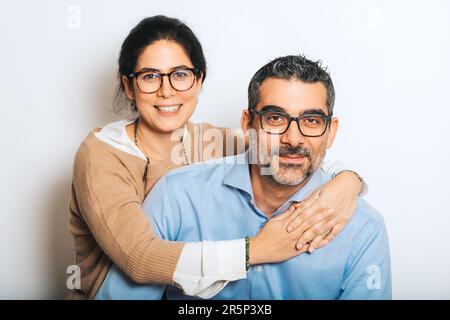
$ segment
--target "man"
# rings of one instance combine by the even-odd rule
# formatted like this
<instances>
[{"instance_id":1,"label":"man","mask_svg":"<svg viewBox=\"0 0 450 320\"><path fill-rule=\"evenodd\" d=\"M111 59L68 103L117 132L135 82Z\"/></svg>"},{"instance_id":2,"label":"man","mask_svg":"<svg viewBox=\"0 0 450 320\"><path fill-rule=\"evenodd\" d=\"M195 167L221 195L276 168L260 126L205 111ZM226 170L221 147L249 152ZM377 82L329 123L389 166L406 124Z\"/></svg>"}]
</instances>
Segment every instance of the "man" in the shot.
<instances>
[{"instance_id":1,"label":"man","mask_svg":"<svg viewBox=\"0 0 450 320\"><path fill-rule=\"evenodd\" d=\"M262 67L253 77L249 86L249 108L243 111L241 123L244 132L252 137L249 152L238 156L226 158L220 161L196 164L170 172L157 183L144 203L144 208L160 236L168 240L191 241L236 239L256 234L270 218L283 224L288 219L279 215L293 202L300 202L310 192L331 179L320 168L327 149L332 146L338 127L338 119L333 117L334 89L330 76L320 65L301 56L286 56L274 60ZM354 216L341 233L328 245L311 253L303 254L282 263L251 266L246 279L231 282L213 298L220 299L391 299L390 255L386 230L382 217L364 200L360 199ZM189 299L178 288L135 284L126 278L118 269L113 267L98 294L98 298L160 299L165 294L168 299ZM249 248L249 255L255 248Z\"/></svg>"}]
</instances>

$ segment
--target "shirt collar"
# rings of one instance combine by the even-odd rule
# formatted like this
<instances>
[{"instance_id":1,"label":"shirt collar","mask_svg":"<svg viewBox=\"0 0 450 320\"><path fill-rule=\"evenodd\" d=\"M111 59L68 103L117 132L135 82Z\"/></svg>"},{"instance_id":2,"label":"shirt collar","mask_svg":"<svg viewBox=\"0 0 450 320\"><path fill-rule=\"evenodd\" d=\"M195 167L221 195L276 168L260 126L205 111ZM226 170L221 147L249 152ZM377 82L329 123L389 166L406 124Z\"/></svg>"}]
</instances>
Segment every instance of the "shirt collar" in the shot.
<instances>
[{"instance_id":1,"label":"shirt collar","mask_svg":"<svg viewBox=\"0 0 450 320\"><path fill-rule=\"evenodd\" d=\"M225 174L223 181L224 184L243 191L247 193L252 197L253 197L249 167L248 151L239 155L229 158L233 160L230 170Z\"/></svg>"},{"instance_id":2,"label":"shirt collar","mask_svg":"<svg viewBox=\"0 0 450 320\"><path fill-rule=\"evenodd\" d=\"M233 161L231 169L226 173L223 182L224 184L243 191L246 192L253 200L253 194L249 166L249 157L248 152L232 157ZM274 213L276 215L279 211L283 211L293 202L300 202L316 189L322 185L328 180L320 166L310 178L308 182Z\"/></svg>"}]
</instances>

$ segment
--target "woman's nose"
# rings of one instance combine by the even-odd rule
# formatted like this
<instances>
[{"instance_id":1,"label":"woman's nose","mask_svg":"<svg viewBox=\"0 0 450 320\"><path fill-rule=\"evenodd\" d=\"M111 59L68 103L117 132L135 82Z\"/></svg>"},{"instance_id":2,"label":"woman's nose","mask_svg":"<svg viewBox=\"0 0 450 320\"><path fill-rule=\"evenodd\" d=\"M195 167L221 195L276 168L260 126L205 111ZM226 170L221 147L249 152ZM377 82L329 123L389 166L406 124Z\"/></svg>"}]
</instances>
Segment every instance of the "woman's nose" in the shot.
<instances>
[{"instance_id":1,"label":"woman's nose","mask_svg":"<svg viewBox=\"0 0 450 320\"><path fill-rule=\"evenodd\" d=\"M161 86L157 93L159 97L167 98L172 97L175 91L170 83L170 81L168 75L163 75L161 81L162 81Z\"/></svg>"}]
</instances>

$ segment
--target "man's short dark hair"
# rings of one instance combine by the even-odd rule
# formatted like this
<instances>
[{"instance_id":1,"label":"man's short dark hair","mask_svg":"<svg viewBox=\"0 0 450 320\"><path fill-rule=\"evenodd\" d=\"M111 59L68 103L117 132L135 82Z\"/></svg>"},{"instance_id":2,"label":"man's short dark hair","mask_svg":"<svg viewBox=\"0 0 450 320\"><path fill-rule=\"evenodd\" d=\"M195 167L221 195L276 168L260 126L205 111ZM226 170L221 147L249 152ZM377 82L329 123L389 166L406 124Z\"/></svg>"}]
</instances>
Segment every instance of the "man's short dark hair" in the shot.
<instances>
[{"instance_id":1,"label":"man's short dark hair","mask_svg":"<svg viewBox=\"0 0 450 320\"><path fill-rule=\"evenodd\" d=\"M329 115L332 115L335 98L335 92L331 77L324 66L323 68L321 61L313 61L308 59L303 55L289 55L287 56L277 58L271 61L258 70L252 78L248 88L248 106L249 110L255 108L259 101L259 89L265 79L269 78L273 78L289 80L298 80L307 83L311 83L322 82L327 92L327 106ZM253 121L253 112L251 116Z\"/></svg>"}]
</instances>

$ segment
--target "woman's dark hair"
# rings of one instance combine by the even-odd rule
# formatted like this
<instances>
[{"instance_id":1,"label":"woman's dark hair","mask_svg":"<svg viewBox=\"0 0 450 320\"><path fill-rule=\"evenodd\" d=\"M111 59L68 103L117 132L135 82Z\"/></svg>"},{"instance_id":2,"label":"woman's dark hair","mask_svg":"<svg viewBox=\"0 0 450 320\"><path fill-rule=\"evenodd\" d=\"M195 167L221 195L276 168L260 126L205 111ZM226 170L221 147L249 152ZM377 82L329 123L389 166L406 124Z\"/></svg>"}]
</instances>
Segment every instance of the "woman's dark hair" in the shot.
<instances>
[{"instance_id":1,"label":"woman's dark hair","mask_svg":"<svg viewBox=\"0 0 450 320\"><path fill-rule=\"evenodd\" d=\"M122 76L127 76L134 72L138 58L142 51L149 45L159 40L171 40L176 42L183 48L193 64L194 68L198 70L196 76L198 80L202 75L202 83L206 76L206 63L201 45L198 39L190 28L185 24L176 18L172 18L160 15L148 17L140 21L130 32L122 44L119 59L119 66L118 75L119 85L114 98L113 108L117 113L129 108L132 112L136 111L135 104L130 101L126 95L124 86L121 80Z\"/></svg>"}]
</instances>

